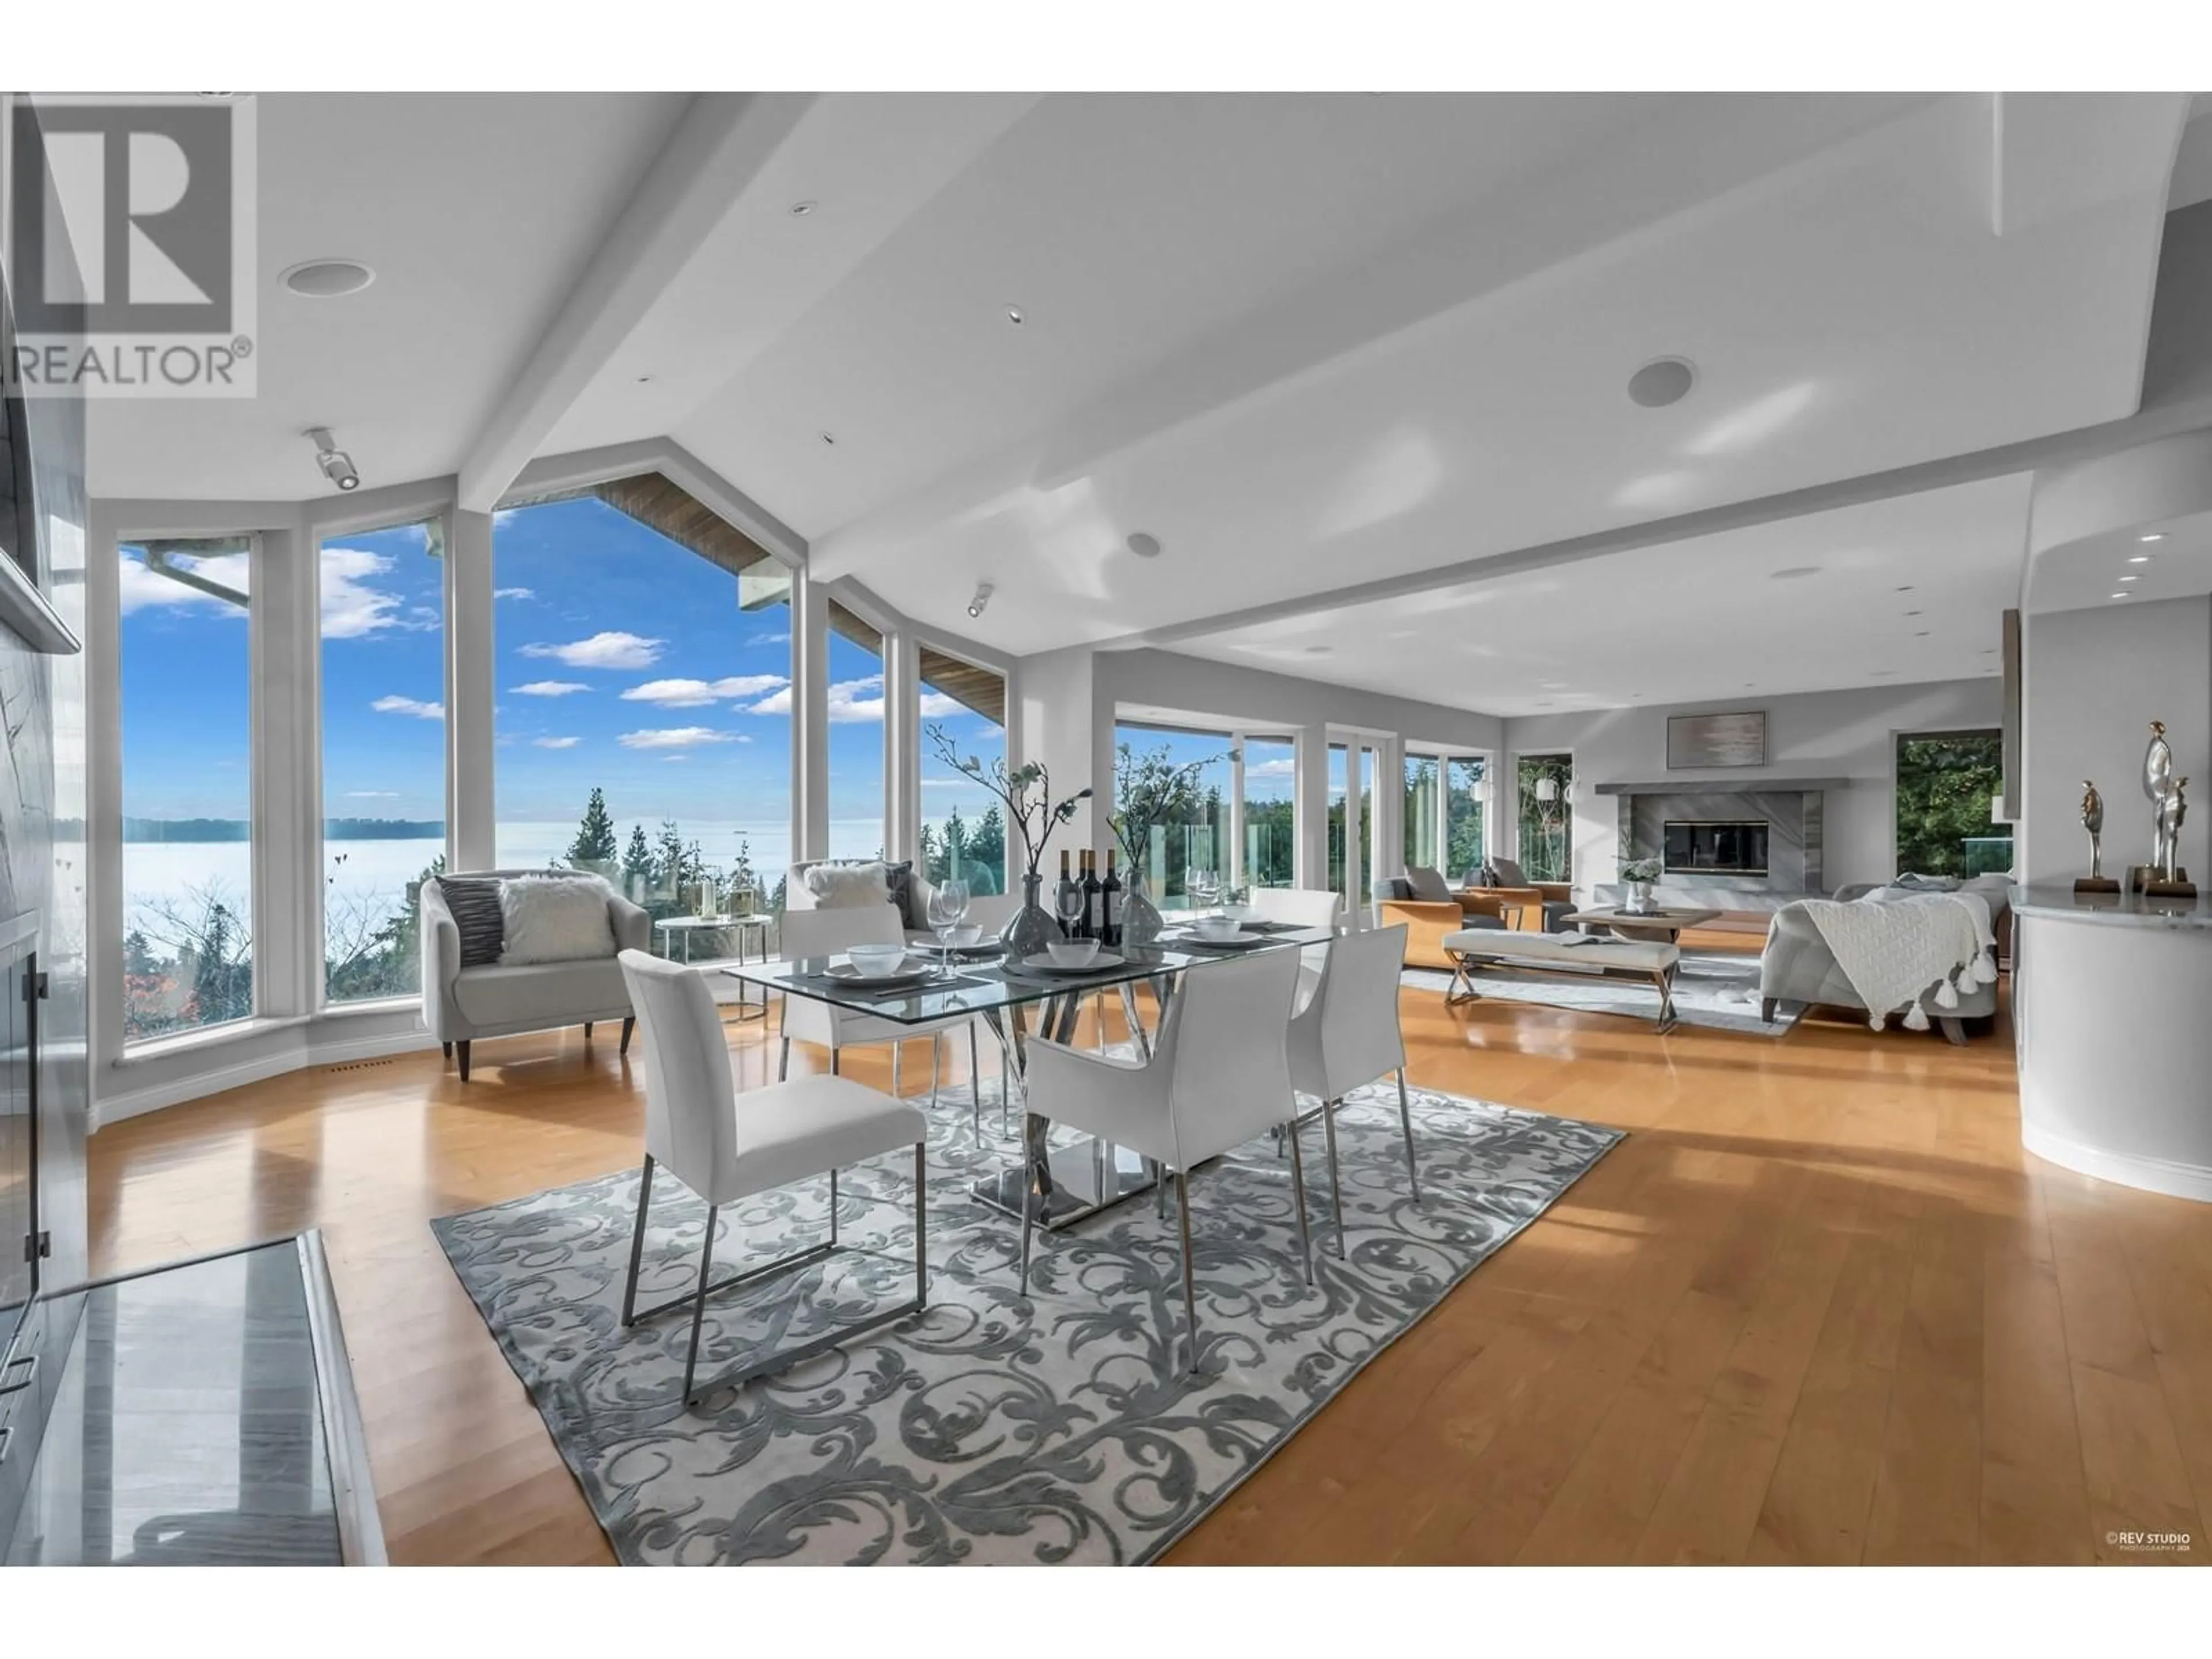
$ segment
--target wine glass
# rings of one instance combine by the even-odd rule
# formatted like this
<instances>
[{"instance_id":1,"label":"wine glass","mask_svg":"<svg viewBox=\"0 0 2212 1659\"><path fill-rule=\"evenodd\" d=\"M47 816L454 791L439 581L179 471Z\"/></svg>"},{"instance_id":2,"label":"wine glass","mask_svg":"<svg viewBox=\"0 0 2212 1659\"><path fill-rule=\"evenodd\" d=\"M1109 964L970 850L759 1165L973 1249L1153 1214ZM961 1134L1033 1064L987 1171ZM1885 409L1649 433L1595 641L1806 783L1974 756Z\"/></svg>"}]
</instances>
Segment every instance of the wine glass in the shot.
<instances>
[{"instance_id":1,"label":"wine glass","mask_svg":"<svg viewBox=\"0 0 2212 1659\"><path fill-rule=\"evenodd\" d=\"M927 903L928 920L939 944L941 971L948 976L951 974L951 936L963 921L971 896L966 881L952 878L933 888Z\"/></svg>"},{"instance_id":2,"label":"wine glass","mask_svg":"<svg viewBox=\"0 0 2212 1659\"><path fill-rule=\"evenodd\" d=\"M1055 891L1055 906L1065 933L1070 939L1074 937L1085 909L1086 896L1079 884L1071 882Z\"/></svg>"},{"instance_id":3,"label":"wine glass","mask_svg":"<svg viewBox=\"0 0 2212 1659\"><path fill-rule=\"evenodd\" d=\"M1202 868L1194 868L1186 872L1186 891L1194 910L1201 912L1210 912L1218 892L1218 878L1212 871Z\"/></svg>"}]
</instances>

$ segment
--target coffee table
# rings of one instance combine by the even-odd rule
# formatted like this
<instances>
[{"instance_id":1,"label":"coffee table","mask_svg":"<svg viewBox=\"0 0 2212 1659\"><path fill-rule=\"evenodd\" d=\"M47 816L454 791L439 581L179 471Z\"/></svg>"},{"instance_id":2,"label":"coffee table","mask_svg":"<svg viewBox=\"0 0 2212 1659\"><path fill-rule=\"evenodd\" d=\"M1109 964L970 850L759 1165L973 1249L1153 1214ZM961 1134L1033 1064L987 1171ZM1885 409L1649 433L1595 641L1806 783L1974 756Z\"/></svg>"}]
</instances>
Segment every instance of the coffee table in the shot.
<instances>
[{"instance_id":1,"label":"coffee table","mask_svg":"<svg viewBox=\"0 0 2212 1659\"><path fill-rule=\"evenodd\" d=\"M1591 928L1601 927L1609 928L1615 937L1626 939L1656 939L1677 944L1681 932L1717 919L1723 914L1717 909L1689 908L1664 909L1649 914L1631 914L1609 907L1571 913L1563 918L1564 923Z\"/></svg>"}]
</instances>

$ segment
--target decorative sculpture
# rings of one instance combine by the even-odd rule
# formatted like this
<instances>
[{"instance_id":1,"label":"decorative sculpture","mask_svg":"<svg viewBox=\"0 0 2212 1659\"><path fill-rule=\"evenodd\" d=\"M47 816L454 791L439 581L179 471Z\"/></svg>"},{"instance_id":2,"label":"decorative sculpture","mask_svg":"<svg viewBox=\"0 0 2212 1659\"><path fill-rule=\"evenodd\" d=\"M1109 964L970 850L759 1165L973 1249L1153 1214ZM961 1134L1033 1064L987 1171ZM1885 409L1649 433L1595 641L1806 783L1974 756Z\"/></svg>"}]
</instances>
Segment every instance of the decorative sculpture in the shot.
<instances>
[{"instance_id":1,"label":"decorative sculpture","mask_svg":"<svg viewBox=\"0 0 2212 1659\"><path fill-rule=\"evenodd\" d=\"M2153 803L2154 837L2151 862L2131 873L2130 884L2154 896L2195 897L2197 890L2179 863L2179 832L2186 811L2185 794L2187 778L2175 780L2172 751L2162 720L2149 722L2150 738L2143 761L2142 779L2145 795Z\"/></svg>"},{"instance_id":2,"label":"decorative sculpture","mask_svg":"<svg viewBox=\"0 0 2212 1659\"><path fill-rule=\"evenodd\" d=\"M2104 822L2104 804L2101 795L2093 781L2083 780L2084 794L2081 808L2081 818L2092 842L2092 868L2088 877L2076 880L2074 890L2078 893L2118 893L2120 883L2103 877L2101 871L2101 832Z\"/></svg>"}]
</instances>

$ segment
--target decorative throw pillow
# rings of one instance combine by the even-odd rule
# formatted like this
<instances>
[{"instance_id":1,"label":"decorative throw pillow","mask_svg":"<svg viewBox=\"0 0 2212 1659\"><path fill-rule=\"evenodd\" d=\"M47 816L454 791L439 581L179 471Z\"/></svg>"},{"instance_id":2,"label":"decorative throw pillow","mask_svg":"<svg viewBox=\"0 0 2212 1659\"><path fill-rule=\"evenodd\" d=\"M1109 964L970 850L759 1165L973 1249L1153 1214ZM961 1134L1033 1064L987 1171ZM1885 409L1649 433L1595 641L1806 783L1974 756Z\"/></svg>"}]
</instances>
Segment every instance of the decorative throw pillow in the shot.
<instances>
[{"instance_id":1,"label":"decorative throw pillow","mask_svg":"<svg viewBox=\"0 0 2212 1659\"><path fill-rule=\"evenodd\" d=\"M1438 871L1430 867L1408 865L1406 871L1406 878L1413 900L1431 902L1451 902L1453 898L1450 889Z\"/></svg>"},{"instance_id":2,"label":"decorative throw pillow","mask_svg":"<svg viewBox=\"0 0 2212 1659\"><path fill-rule=\"evenodd\" d=\"M806 869L804 879L809 893L815 897L818 908L839 908L892 902L885 866L878 861L861 864L817 864Z\"/></svg>"},{"instance_id":3,"label":"decorative throw pillow","mask_svg":"<svg viewBox=\"0 0 2212 1659\"><path fill-rule=\"evenodd\" d=\"M500 960L504 944L504 927L500 891L502 883L498 878L447 876L437 878L439 887L459 931L460 945L459 966L465 968L495 964Z\"/></svg>"},{"instance_id":4,"label":"decorative throw pillow","mask_svg":"<svg viewBox=\"0 0 2212 1659\"><path fill-rule=\"evenodd\" d=\"M912 929L927 929L927 915L919 915L913 865L909 860L883 865L887 890L906 927Z\"/></svg>"},{"instance_id":5,"label":"decorative throw pillow","mask_svg":"<svg viewBox=\"0 0 2212 1659\"><path fill-rule=\"evenodd\" d=\"M617 946L609 918L607 886L599 879L556 876L532 876L501 881L499 893L506 945L499 960L501 965L522 965L612 957Z\"/></svg>"}]
</instances>

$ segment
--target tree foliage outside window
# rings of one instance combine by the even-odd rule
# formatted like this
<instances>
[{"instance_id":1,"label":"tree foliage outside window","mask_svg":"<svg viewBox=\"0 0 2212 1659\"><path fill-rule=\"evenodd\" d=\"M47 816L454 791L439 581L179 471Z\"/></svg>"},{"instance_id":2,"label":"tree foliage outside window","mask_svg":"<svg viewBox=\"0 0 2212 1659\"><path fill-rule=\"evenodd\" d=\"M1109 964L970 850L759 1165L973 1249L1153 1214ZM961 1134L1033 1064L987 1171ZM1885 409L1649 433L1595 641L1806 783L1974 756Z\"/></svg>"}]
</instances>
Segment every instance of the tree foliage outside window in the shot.
<instances>
[{"instance_id":1,"label":"tree foliage outside window","mask_svg":"<svg viewBox=\"0 0 2212 1659\"><path fill-rule=\"evenodd\" d=\"M1998 730L1899 735L1897 741L1895 833L1897 872L1960 876L2010 870L2013 861L2012 829L1991 822L1992 800L2002 789L2002 737Z\"/></svg>"}]
</instances>

